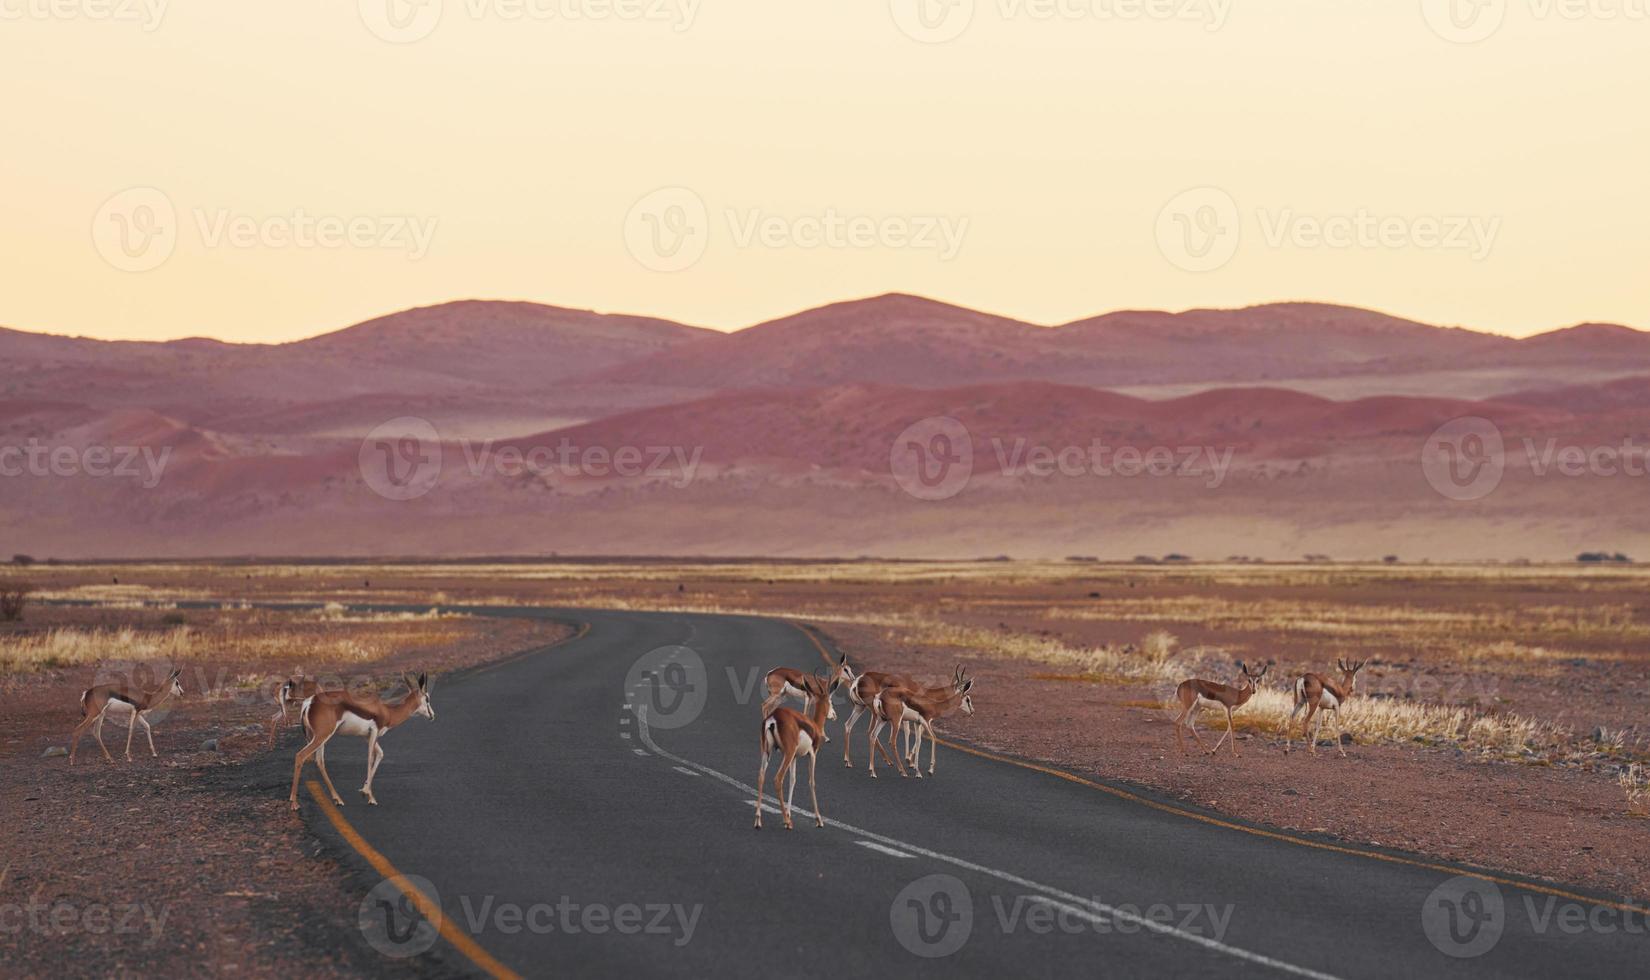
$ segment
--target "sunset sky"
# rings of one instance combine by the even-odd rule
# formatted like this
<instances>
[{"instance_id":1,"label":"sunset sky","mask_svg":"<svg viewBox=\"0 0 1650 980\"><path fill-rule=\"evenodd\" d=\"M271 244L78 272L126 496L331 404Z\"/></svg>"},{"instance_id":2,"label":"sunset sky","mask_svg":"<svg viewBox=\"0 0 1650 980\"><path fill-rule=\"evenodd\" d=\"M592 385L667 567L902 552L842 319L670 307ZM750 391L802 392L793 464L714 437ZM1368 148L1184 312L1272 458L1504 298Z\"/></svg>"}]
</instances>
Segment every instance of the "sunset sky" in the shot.
<instances>
[{"instance_id":1,"label":"sunset sky","mask_svg":"<svg viewBox=\"0 0 1650 980\"><path fill-rule=\"evenodd\" d=\"M1433 322L1522 334L1595 319L1649 328L1649 23L1642 0L1600 0L1567 16L1557 0L1492 0L1481 9L1415 0L886 0L806 5L759 0L340 0L265 5L124 0L72 0L0 0L0 70L6 150L0 154L0 326L134 340L204 335L236 341L295 340L400 308L460 298L505 298L649 314L730 330L832 300L899 290L1050 324L1120 308L1189 308L1308 298L1370 307Z\"/></svg>"}]
</instances>

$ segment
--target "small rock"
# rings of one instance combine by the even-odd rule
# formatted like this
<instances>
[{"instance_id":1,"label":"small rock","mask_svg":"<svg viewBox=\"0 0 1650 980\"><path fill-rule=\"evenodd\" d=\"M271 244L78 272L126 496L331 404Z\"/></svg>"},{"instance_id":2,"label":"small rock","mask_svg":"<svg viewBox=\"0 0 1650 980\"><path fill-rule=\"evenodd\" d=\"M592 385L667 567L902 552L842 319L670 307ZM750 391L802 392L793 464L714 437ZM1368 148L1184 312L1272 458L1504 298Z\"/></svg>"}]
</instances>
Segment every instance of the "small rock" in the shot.
<instances>
[{"instance_id":1,"label":"small rock","mask_svg":"<svg viewBox=\"0 0 1650 980\"><path fill-rule=\"evenodd\" d=\"M214 752L219 751L219 741L216 737L205 740L202 744L202 751Z\"/></svg>"},{"instance_id":2,"label":"small rock","mask_svg":"<svg viewBox=\"0 0 1650 980\"><path fill-rule=\"evenodd\" d=\"M1600 726L1593 729L1591 735L1591 739L1595 742L1600 742L1604 741L1605 735L1604 729Z\"/></svg>"},{"instance_id":3,"label":"small rock","mask_svg":"<svg viewBox=\"0 0 1650 980\"><path fill-rule=\"evenodd\" d=\"M1299 795L1298 791L1290 788L1286 788L1282 791L1283 795L1295 796Z\"/></svg>"},{"instance_id":4,"label":"small rock","mask_svg":"<svg viewBox=\"0 0 1650 980\"><path fill-rule=\"evenodd\" d=\"M51 746L44 750L42 754L43 758L65 757L69 754L68 750L61 746Z\"/></svg>"},{"instance_id":5,"label":"small rock","mask_svg":"<svg viewBox=\"0 0 1650 980\"><path fill-rule=\"evenodd\" d=\"M1354 743L1353 736L1349 733L1341 733L1340 738L1340 745L1349 745Z\"/></svg>"}]
</instances>

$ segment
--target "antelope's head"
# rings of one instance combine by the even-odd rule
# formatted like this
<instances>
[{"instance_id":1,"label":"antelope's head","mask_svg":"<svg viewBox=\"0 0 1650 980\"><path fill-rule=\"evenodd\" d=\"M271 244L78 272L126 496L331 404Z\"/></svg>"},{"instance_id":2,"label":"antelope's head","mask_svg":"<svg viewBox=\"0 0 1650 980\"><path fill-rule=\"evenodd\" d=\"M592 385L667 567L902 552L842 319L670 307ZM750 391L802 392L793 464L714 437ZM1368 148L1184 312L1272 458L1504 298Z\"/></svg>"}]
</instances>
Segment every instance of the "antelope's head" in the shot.
<instances>
[{"instance_id":1,"label":"antelope's head","mask_svg":"<svg viewBox=\"0 0 1650 980\"><path fill-rule=\"evenodd\" d=\"M827 679L827 675L823 671L817 670L813 673L814 685L814 696L822 698L827 707L826 721L837 720L833 699L834 693L841 682L839 669L838 673ZM847 665L843 662L842 667Z\"/></svg>"},{"instance_id":2,"label":"antelope's head","mask_svg":"<svg viewBox=\"0 0 1650 980\"><path fill-rule=\"evenodd\" d=\"M970 716L975 712L970 693L975 680L968 677L960 664L954 674L954 684L957 694L960 698L960 707L964 715Z\"/></svg>"},{"instance_id":3,"label":"antelope's head","mask_svg":"<svg viewBox=\"0 0 1650 980\"><path fill-rule=\"evenodd\" d=\"M1252 668L1242 661L1237 664L1245 680L1245 686L1251 689L1258 689L1261 678L1265 675L1269 668L1275 664L1275 660L1269 660L1264 664L1260 665L1258 669Z\"/></svg>"},{"instance_id":4,"label":"antelope's head","mask_svg":"<svg viewBox=\"0 0 1650 980\"><path fill-rule=\"evenodd\" d=\"M435 716L429 690L429 683L427 673L421 672L415 677L410 674L404 675L404 680L409 688L409 697L415 699L417 703L412 714L424 717L433 721Z\"/></svg>"},{"instance_id":5,"label":"antelope's head","mask_svg":"<svg viewBox=\"0 0 1650 980\"><path fill-rule=\"evenodd\" d=\"M184 691L181 682L181 668L175 668L171 673L168 678L165 685L165 689L170 696L183 697Z\"/></svg>"},{"instance_id":6,"label":"antelope's head","mask_svg":"<svg viewBox=\"0 0 1650 980\"><path fill-rule=\"evenodd\" d=\"M1337 666L1342 673L1343 680L1346 686L1347 695L1354 693L1357 673L1365 666L1366 661L1361 660L1348 662L1343 659L1337 659Z\"/></svg>"},{"instance_id":7,"label":"antelope's head","mask_svg":"<svg viewBox=\"0 0 1650 980\"><path fill-rule=\"evenodd\" d=\"M847 684L851 685L857 680L857 675L848 662L847 655L843 654L835 668L833 674L832 686Z\"/></svg>"}]
</instances>

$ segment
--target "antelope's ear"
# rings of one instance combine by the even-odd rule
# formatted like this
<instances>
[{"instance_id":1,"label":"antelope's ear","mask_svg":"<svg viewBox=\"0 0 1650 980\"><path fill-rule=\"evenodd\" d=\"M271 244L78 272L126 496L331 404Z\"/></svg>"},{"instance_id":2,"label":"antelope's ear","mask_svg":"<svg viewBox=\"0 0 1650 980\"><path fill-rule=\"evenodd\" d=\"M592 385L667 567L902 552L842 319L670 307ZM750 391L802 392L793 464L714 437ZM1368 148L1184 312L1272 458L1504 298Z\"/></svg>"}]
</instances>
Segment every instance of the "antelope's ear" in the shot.
<instances>
[{"instance_id":1,"label":"antelope's ear","mask_svg":"<svg viewBox=\"0 0 1650 980\"><path fill-rule=\"evenodd\" d=\"M1237 661L1237 665L1241 671L1247 672L1248 669L1245 662L1240 660L1241 661Z\"/></svg>"},{"instance_id":2,"label":"antelope's ear","mask_svg":"<svg viewBox=\"0 0 1650 980\"><path fill-rule=\"evenodd\" d=\"M181 666L173 669L168 679L171 680L176 680L181 674L182 670Z\"/></svg>"},{"instance_id":3,"label":"antelope's ear","mask_svg":"<svg viewBox=\"0 0 1650 980\"><path fill-rule=\"evenodd\" d=\"M416 679L409 673L403 673L402 680L411 689L417 689L417 684Z\"/></svg>"},{"instance_id":4,"label":"antelope's ear","mask_svg":"<svg viewBox=\"0 0 1650 980\"><path fill-rule=\"evenodd\" d=\"M969 679L962 685L962 693L968 693L971 689L974 683L973 679Z\"/></svg>"},{"instance_id":5,"label":"antelope's ear","mask_svg":"<svg viewBox=\"0 0 1650 980\"><path fill-rule=\"evenodd\" d=\"M423 690L427 691L429 686L428 681L428 676L426 672L421 672L418 676L418 687Z\"/></svg>"}]
</instances>

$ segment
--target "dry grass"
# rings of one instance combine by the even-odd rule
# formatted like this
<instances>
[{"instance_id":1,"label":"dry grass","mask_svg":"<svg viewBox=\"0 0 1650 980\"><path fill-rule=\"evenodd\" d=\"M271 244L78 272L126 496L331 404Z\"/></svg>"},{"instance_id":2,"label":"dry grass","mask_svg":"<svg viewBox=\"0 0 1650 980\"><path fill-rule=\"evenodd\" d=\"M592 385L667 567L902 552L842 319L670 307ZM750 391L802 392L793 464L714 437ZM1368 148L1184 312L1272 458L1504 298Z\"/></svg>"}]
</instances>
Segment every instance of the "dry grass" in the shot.
<instances>
[{"instance_id":1,"label":"dry grass","mask_svg":"<svg viewBox=\"0 0 1650 980\"><path fill-rule=\"evenodd\" d=\"M1642 766L1635 763L1625 767L1618 776L1618 784L1622 787L1629 814L1641 816L1650 815L1650 776L1647 776Z\"/></svg>"},{"instance_id":2,"label":"dry grass","mask_svg":"<svg viewBox=\"0 0 1650 980\"><path fill-rule=\"evenodd\" d=\"M376 660L410 647L432 646L454 642L464 634L455 626L420 617L404 620L369 620L376 628L314 631L298 631L254 619L204 628L181 627L155 630L128 627L112 629L56 629L40 633L0 637L0 672L19 672L117 662L155 662L178 664L190 661L250 663L299 657L316 663L353 664Z\"/></svg>"}]
</instances>

